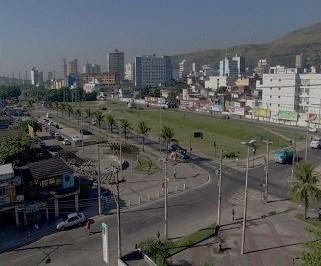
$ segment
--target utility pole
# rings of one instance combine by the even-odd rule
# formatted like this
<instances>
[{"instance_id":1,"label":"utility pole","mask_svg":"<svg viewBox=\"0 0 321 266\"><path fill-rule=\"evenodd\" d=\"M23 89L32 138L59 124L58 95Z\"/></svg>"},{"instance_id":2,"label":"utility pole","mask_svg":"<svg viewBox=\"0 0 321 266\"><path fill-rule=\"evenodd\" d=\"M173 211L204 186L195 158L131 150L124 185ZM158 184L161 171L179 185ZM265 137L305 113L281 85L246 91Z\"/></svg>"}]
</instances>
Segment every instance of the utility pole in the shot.
<instances>
[{"instance_id":1,"label":"utility pole","mask_svg":"<svg viewBox=\"0 0 321 266\"><path fill-rule=\"evenodd\" d=\"M165 159L164 172L165 170L164 179L164 188L165 192L164 203L165 204L164 209L164 240L167 241L168 237L168 218L167 201L167 158Z\"/></svg>"},{"instance_id":2,"label":"utility pole","mask_svg":"<svg viewBox=\"0 0 321 266\"><path fill-rule=\"evenodd\" d=\"M307 121L306 137L306 141L305 154L305 161L307 161L308 155L308 142L309 132L308 134L309 130L309 121Z\"/></svg>"},{"instance_id":3,"label":"utility pole","mask_svg":"<svg viewBox=\"0 0 321 266\"><path fill-rule=\"evenodd\" d=\"M100 145L98 142L97 146L98 158L98 181L97 179L98 185L98 212L100 216L102 214L101 201L101 183L100 176L101 178L100 161Z\"/></svg>"},{"instance_id":4,"label":"utility pole","mask_svg":"<svg viewBox=\"0 0 321 266\"><path fill-rule=\"evenodd\" d=\"M265 203L267 203L268 199L268 179L269 163L269 145L273 143L272 142L268 140L263 140L264 143L266 143L266 164L265 168L266 166L265 173L265 193L264 197L265 199Z\"/></svg>"},{"instance_id":5,"label":"utility pole","mask_svg":"<svg viewBox=\"0 0 321 266\"><path fill-rule=\"evenodd\" d=\"M161 104L160 106L160 125L159 138L160 152L160 156L161 158L162 146L161 141L161 137L162 123L162 113ZM167 148L168 150L168 147Z\"/></svg>"},{"instance_id":6,"label":"utility pole","mask_svg":"<svg viewBox=\"0 0 321 266\"><path fill-rule=\"evenodd\" d=\"M293 155L292 162L291 177L291 181L293 181L294 177L294 173L296 158L296 141L294 138L293 143Z\"/></svg>"},{"instance_id":7,"label":"utility pole","mask_svg":"<svg viewBox=\"0 0 321 266\"><path fill-rule=\"evenodd\" d=\"M222 162L223 150L221 150L220 152L220 156L219 173L219 180L218 184L219 188L218 193L218 210L217 225L220 226L221 222L221 205L222 197L221 193L222 181Z\"/></svg>"},{"instance_id":8,"label":"utility pole","mask_svg":"<svg viewBox=\"0 0 321 266\"><path fill-rule=\"evenodd\" d=\"M83 116L81 119L81 131L82 135L81 133L82 139L81 137L82 145L82 152L84 152L84 147L83 132L83 127L84 129L83 124Z\"/></svg>"},{"instance_id":9,"label":"utility pole","mask_svg":"<svg viewBox=\"0 0 321 266\"><path fill-rule=\"evenodd\" d=\"M246 170L245 185L244 206L243 223L242 237L241 254L242 256L244 253L245 235L246 222L247 204L247 194L248 180L249 162L250 148L250 144L248 143L243 143L247 145L248 145L247 150L247 165Z\"/></svg>"},{"instance_id":10,"label":"utility pole","mask_svg":"<svg viewBox=\"0 0 321 266\"><path fill-rule=\"evenodd\" d=\"M120 167L121 179L123 180L124 179L123 174L122 159L122 144L120 141Z\"/></svg>"}]
</instances>

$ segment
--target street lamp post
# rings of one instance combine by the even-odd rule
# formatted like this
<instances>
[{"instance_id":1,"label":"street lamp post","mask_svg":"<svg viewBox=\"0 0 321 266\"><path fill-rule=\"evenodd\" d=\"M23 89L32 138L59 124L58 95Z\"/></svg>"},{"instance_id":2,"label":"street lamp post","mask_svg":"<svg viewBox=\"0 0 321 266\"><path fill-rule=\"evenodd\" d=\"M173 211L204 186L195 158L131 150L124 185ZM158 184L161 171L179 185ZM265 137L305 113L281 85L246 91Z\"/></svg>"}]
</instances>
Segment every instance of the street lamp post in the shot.
<instances>
[{"instance_id":1,"label":"street lamp post","mask_svg":"<svg viewBox=\"0 0 321 266\"><path fill-rule=\"evenodd\" d=\"M98 142L97 146L98 160L98 178L97 183L98 181L98 188L97 186L98 192L98 212L100 216L102 214L101 199L101 167L100 162L101 164L100 159L100 145Z\"/></svg>"},{"instance_id":2,"label":"street lamp post","mask_svg":"<svg viewBox=\"0 0 321 266\"><path fill-rule=\"evenodd\" d=\"M305 150L305 161L307 161L308 155L308 144L309 130L309 122L307 119L306 137L306 141Z\"/></svg>"},{"instance_id":3,"label":"street lamp post","mask_svg":"<svg viewBox=\"0 0 321 266\"><path fill-rule=\"evenodd\" d=\"M291 177L291 181L293 181L294 177L294 173L296 158L296 141L294 138L293 143L293 155L292 162Z\"/></svg>"},{"instance_id":4,"label":"street lamp post","mask_svg":"<svg viewBox=\"0 0 321 266\"><path fill-rule=\"evenodd\" d=\"M269 163L269 145L272 144L272 141L267 140L263 140L264 143L266 143L266 164L265 168L266 166L265 173L265 201L267 204L268 198L268 179Z\"/></svg>"},{"instance_id":5,"label":"street lamp post","mask_svg":"<svg viewBox=\"0 0 321 266\"><path fill-rule=\"evenodd\" d=\"M222 181L222 162L223 150L221 150L220 153L220 157L219 174L219 180L218 184L219 188L218 197L218 210L217 225L220 226L221 222L221 205L222 197L221 193Z\"/></svg>"},{"instance_id":6,"label":"street lamp post","mask_svg":"<svg viewBox=\"0 0 321 266\"><path fill-rule=\"evenodd\" d=\"M245 236L246 222L247 204L247 198L248 180L249 165L250 147L255 145L256 141L254 140L252 140L248 142L243 142L240 144L247 145L247 164L246 169L245 184L244 203L243 223L242 237L241 254L242 255L244 254Z\"/></svg>"},{"instance_id":7,"label":"street lamp post","mask_svg":"<svg viewBox=\"0 0 321 266\"><path fill-rule=\"evenodd\" d=\"M168 238L168 219L167 198L168 197L167 192L167 159L166 157L164 164L164 192L165 190L164 197L164 240L166 241Z\"/></svg>"}]
</instances>

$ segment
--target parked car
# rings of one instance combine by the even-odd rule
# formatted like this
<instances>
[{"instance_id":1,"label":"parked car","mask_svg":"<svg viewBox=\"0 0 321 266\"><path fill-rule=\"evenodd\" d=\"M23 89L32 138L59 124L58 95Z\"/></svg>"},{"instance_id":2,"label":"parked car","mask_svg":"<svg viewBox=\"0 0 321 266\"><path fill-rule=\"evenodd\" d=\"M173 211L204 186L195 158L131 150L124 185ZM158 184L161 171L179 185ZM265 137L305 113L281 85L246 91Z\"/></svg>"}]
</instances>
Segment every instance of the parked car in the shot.
<instances>
[{"instance_id":1,"label":"parked car","mask_svg":"<svg viewBox=\"0 0 321 266\"><path fill-rule=\"evenodd\" d=\"M65 140L64 139L60 134L57 138L56 136L56 140L61 141Z\"/></svg>"},{"instance_id":2,"label":"parked car","mask_svg":"<svg viewBox=\"0 0 321 266\"><path fill-rule=\"evenodd\" d=\"M62 135L60 135L60 134L56 132L55 134L54 132L54 137L56 138Z\"/></svg>"},{"instance_id":3,"label":"parked car","mask_svg":"<svg viewBox=\"0 0 321 266\"><path fill-rule=\"evenodd\" d=\"M181 154L186 154L187 151L177 144L175 143L173 143L169 145L169 152L177 152Z\"/></svg>"},{"instance_id":4,"label":"parked car","mask_svg":"<svg viewBox=\"0 0 321 266\"><path fill-rule=\"evenodd\" d=\"M56 129L59 129L60 128L58 124L55 125Z\"/></svg>"},{"instance_id":5,"label":"parked car","mask_svg":"<svg viewBox=\"0 0 321 266\"><path fill-rule=\"evenodd\" d=\"M76 226L81 226L87 221L87 217L81 212L74 212L76 213L71 213L62 218L57 221L56 228L57 230L62 231L68 228L70 228Z\"/></svg>"},{"instance_id":6,"label":"parked car","mask_svg":"<svg viewBox=\"0 0 321 266\"><path fill-rule=\"evenodd\" d=\"M51 137L55 137L55 133L52 129L51 131L50 129L49 134Z\"/></svg>"},{"instance_id":7,"label":"parked car","mask_svg":"<svg viewBox=\"0 0 321 266\"><path fill-rule=\"evenodd\" d=\"M313 138L310 144L310 147L316 149L320 149L321 147L321 137L317 137Z\"/></svg>"},{"instance_id":8,"label":"parked car","mask_svg":"<svg viewBox=\"0 0 321 266\"><path fill-rule=\"evenodd\" d=\"M277 163L285 164L287 163L291 163L293 159L293 150L291 149L281 149L283 150L279 150L274 153L274 158Z\"/></svg>"},{"instance_id":9,"label":"parked car","mask_svg":"<svg viewBox=\"0 0 321 266\"><path fill-rule=\"evenodd\" d=\"M84 134L85 135L92 135L92 132L86 129L80 129L80 133Z\"/></svg>"},{"instance_id":10,"label":"parked car","mask_svg":"<svg viewBox=\"0 0 321 266\"><path fill-rule=\"evenodd\" d=\"M49 121L51 122L48 122L48 126L54 126L54 122L53 121Z\"/></svg>"},{"instance_id":11,"label":"parked car","mask_svg":"<svg viewBox=\"0 0 321 266\"><path fill-rule=\"evenodd\" d=\"M91 123L92 125L96 125L96 120L92 120Z\"/></svg>"},{"instance_id":12,"label":"parked car","mask_svg":"<svg viewBox=\"0 0 321 266\"><path fill-rule=\"evenodd\" d=\"M66 137L62 142L63 145L71 145L70 139L69 141Z\"/></svg>"},{"instance_id":13,"label":"parked car","mask_svg":"<svg viewBox=\"0 0 321 266\"><path fill-rule=\"evenodd\" d=\"M54 157L59 157L59 156L58 152L54 151L49 151L49 154L52 156L50 157L56 158Z\"/></svg>"},{"instance_id":14,"label":"parked car","mask_svg":"<svg viewBox=\"0 0 321 266\"><path fill-rule=\"evenodd\" d=\"M72 136L71 139L73 142L79 142L80 140L79 136Z\"/></svg>"}]
</instances>

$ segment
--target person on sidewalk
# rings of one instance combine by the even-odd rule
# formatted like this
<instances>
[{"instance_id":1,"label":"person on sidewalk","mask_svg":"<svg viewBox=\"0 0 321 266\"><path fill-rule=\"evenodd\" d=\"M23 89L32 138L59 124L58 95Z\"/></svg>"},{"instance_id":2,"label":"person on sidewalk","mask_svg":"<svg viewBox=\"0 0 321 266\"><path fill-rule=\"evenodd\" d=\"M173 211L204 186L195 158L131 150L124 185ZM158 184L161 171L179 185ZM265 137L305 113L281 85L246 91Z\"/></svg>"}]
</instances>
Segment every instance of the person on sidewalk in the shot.
<instances>
[{"instance_id":1,"label":"person on sidewalk","mask_svg":"<svg viewBox=\"0 0 321 266\"><path fill-rule=\"evenodd\" d=\"M91 230L90 232L91 223L89 219L86 224L86 228L88 232L88 235L91 235Z\"/></svg>"},{"instance_id":2,"label":"person on sidewalk","mask_svg":"<svg viewBox=\"0 0 321 266\"><path fill-rule=\"evenodd\" d=\"M158 230L157 235L157 239L160 240L160 232Z\"/></svg>"},{"instance_id":3,"label":"person on sidewalk","mask_svg":"<svg viewBox=\"0 0 321 266\"><path fill-rule=\"evenodd\" d=\"M175 180L176 178L176 169L174 169L173 176Z\"/></svg>"},{"instance_id":4,"label":"person on sidewalk","mask_svg":"<svg viewBox=\"0 0 321 266\"><path fill-rule=\"evenodd\" d=\"M235 211L233 207L232 210L232 221L235 221Z\"/></svg>"}]
</instances>

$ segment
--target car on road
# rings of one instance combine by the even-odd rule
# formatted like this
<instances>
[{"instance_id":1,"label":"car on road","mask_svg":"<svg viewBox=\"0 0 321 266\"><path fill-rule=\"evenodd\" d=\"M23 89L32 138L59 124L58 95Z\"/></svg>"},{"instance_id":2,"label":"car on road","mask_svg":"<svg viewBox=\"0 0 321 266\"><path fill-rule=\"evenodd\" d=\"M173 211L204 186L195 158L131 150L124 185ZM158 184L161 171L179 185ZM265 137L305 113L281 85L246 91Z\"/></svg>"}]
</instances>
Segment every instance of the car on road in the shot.
<instances>
[{"instance_id":1,"label":"car on road","mask_svg":"<svg viewBox=\"0 0 321 266\"><path fill-rule=\"evenodd\" d=\"M276 151L274 154L274 159L277 163L284 164L291 163L293 160L293 149L283 149Z\"/></svg>"},{"instance_id":2,"label":"car on road","mask_svg":"<svg viewBox=\"0 0 321 266\"><path fill-rule=\"evenodd\" d=\"M51 122L48 122L48 126L54 126L54 122L53 121L49 121Z\"/></svg>"},{"instance_id":3,"label":"car on road","mask_svg":"<svg viewBox=\"0 0 321 266\"><path fill-rule=\"evenodd\" d=\"M57 138L56 136L56 140L61 141L65 140L64 139L60 134Z\"/></svg>"},{"instance_id":4,"label":"car on road","mask_svg":"<svg viewBox=\"0 0 321 266\"><path fill-rule=\"evenodd\" d=\"M80 212L75 212L67 215L61 219L58 220L56 224L56 229L60 231L62 231L68 228L74 227L77 226L79 227L83 225L87 220L87 218L84 213Z\"/></svg>"},{"instance_id":5,"label":"car on road","mask_svg":"<svg viewBox=\"0 0 321 266\"><path fill-rule=\"evenodd\" d=\"M187 152L187 150L182 148L181 146L175 143L171 143L173 144L170 144L168 149L170 153L171 152L177 152L181 154L186 154Z\"/></svg>"},{"instance_id":6,"label":"car on road","mask_svg":"<svg viewBox=\"0 0 321 266\"><path fill-rule=\"evenodd\" d=\"M59 157L59 153L55 151L49 151L49 155L50 154L52 158Z\"/></svg>"},{"instance_id":7,"label":"car on road","mask_svg":"<svg viewBox=\"0 0 321 266\"><path fill-rule=\"evenodd\" d=\"M313 127L309 127L308 130L309 132L313 133L317 133L318 132L317 128Z\"/></svg>"},{"instance_id":8,"label":"car on road","mask_svg":"<svg viewBox=\"0 0 321 266\"><path fill-rule=\"evenodd\" d=\"M80 140L79 136L72 136L71 139L74 143L75 141L75 143L80 141Z\"/></svg>"},{"instance_id":9,"label":"car on road","mask_svg":"<svg viewBox=\"0 0 321 266\"><path fill-rule=\"evenodd\" d=\"M62 135L60 135L60 134L56 132L55 134L54 132L54 137L56 138Z\"/></svg>"},{"instance_id":10,"label":"car on road","mask_svg":"<svg viewBox=\"0 0 321 266\"><path fill-rule=\"evenodd\" d=\"M92 135L92 132L86 129L80 129L80 133L84 135Z\"/></svg>"},{"instance_id":11,"label":"car on road","mask_svg":"<svg viewBox=\"0 0 321 266\"><path fill-rule=\"evenodd\" d=\"M65 138L62 142L63 145L71 145L71 141L69 139Z\"/></svg>"},{"instance_id":12,"label":"car on road","mask_svg":"<svg viewBox=\"0 0 321 266\"><path fill-rule=\"evenodd\" d=\"M310 144L310 147L316 149L320 149L321 147L321 137L317 137L313 138Z\"/></svg>"},{"instance_id":13,"label":"car on road","mask_svg":"<svg viewBox=\"0 0 321 266\"><path fill-rule=\"evenodd\" d=\"M96 125L97 121L96 123L96 120L92 120L91 123L92 125Z\"/></svg>"}]
</instances>

